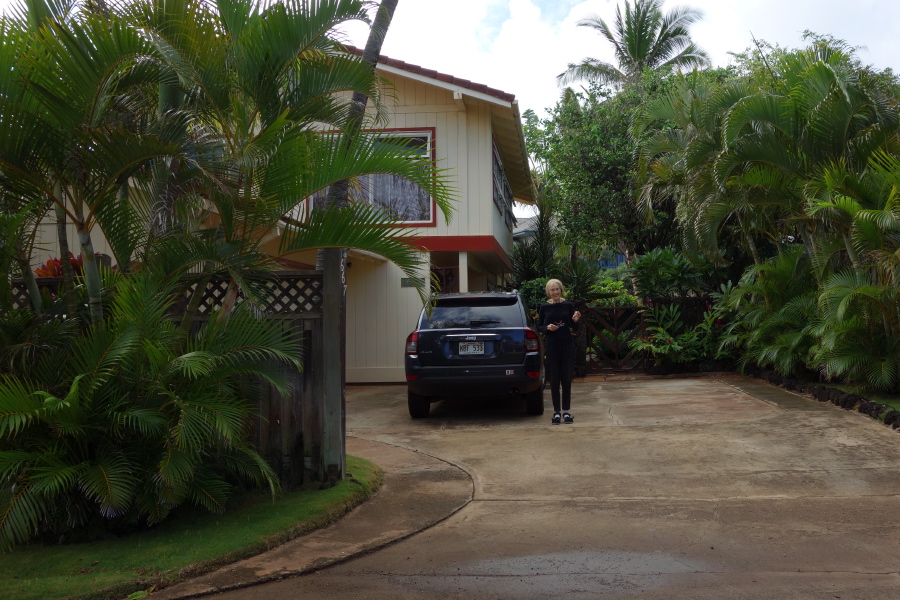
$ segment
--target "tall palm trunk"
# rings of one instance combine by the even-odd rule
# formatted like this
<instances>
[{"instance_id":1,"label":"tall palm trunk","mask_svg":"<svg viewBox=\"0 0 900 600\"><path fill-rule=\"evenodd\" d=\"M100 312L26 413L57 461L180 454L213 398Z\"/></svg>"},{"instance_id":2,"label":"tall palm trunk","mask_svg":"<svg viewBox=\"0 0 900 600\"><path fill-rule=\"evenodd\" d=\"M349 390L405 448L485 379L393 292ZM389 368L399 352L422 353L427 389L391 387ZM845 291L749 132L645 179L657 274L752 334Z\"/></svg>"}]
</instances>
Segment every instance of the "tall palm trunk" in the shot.
<instances>
[{"instance_id":1,"label":"tall palm trunk","mask_svg":"<svg viewBox=\"0 0 900 600\"><path fill-rule=\"evenodd\" d=\"M399 0L382 0L371 28L363 54L363 60L367 62L374 73L376 68L386 34ZM358 135L361 128L365 109L368 102L368 96L358 91L353 94L348 114L346 130L348 144ZM343 180L332 186L328 196L328 203L329 207L344 208L349 204L349 180Z\"/></svg>"},{"instance_id":2,"label":"tall palm trunk","mask_svg":"<svg viewBox=\"0 0 900 600\"><path fill-rule=\"evenodd\" d=\"M382 0L371 28L363 54L363 59L368 62L373 72L376 68L385 37L399 0ZM348 143L359 133L368 99L366 95L360 92L354 92L347 119L346 132ZM328 207L345 208L349 203L349 187L350 181L345 179L331 186L328 193L327 201ZM316 269L323 270L326 250L319 250L317 254ZM334 249L335 252L341 252L343 258L346 253L346 249Z\"/></svg>"},{"instance_id":3,"label":"tall palm trunk","mask_svg":"<svg viewBox=\"0 0 900 600\"><path fill-rule=\"evenodd\" d=\"M34 311L39 314L43 312L43 305L39 287L38 287L34 273L31 268L30 258L28 253L22 248L17 245L15 249L15 258L25 282Z\"/></svg>"},{"instance_id":4,"label":"tall palm trunk","mask_svg":"<svg viewBox=\"0 0 900 600\"><path fill-rule=\"evenodd\" d=\"M91 324L103 321L103 308L101 296L102 286L97 262L92 242L90 230L86 226L80 201L76 199L75 204L76 229L83 262L82 270L88 297L88 305Z\"/></svg>"},{"instance_id":5,"label":"tall palm trunk","mask_svg":"<svg viewBox=\"0 0 900 600\"><path fill-rule=\"evenodd\" d=\"M204 265L204 274L197 283L187 307L184 312L180 325L180 329L186 333L190 333L193 323L202 301L204 295L209 283L212 278L212 274L207 272L208 270Z\"/></svg>"},{"instance_id":6,"label":"tall palm trunk","mask_svg":"<svg viewBox=\"0 0 900 600\"><path fill-rule=\"evenodd\" d=\"M755 265L759 265L763 263L760 256L754 239L751 233L749 231L745 233L745 238L747 242L748 247L751 253Z\"/></svg>"},{"instance_id":7,"label":"tall palm trunk","mask_svg":"<svg viewBox=\"0 0 900 600\"><path fill-rule=\"evenodd\" d=\"M858 254L852 242L852 239L849 232L845 231L842 236L849 257L854 270L858 273L862 275L862 269Z\"/></svg>"},{"instance_id":8,"label":"tall palm trunk","mask_svg":"<svg viewBox=\"0 0 900 600\"><path fill-rule=\"evenodd\" d=\"M336 300L336 306L325 306L323 327L325 335L332 340L326 343L323 352L326 363L332 363L323 383L325 394L323 412L325 419L323 430L323 450L324 466L330 484L344 477L346 454L346 400L345 395L346 373L346 248L330 248L318 251L317 268L326 271L323 283L327 294ZM382 0L374 21L362 56L374 73L386 33L392 19L398 0ZM369 96L354 91L346 125L346 133L348 144L359 134ZM343 208L349 204L349 180L344 179L333 186L328 195L328 207Z\"/></svg>"},{"instance_id":9,"label":"tall palm trunk","mask_svg":"<svg viewBox=\"0 0 900 600\"><path fill-rule=\"evenodd\" d=\"M177 159L158 160L155 167L154 178L154 199L151 217L151 238L157 238L168 232L174 223L174 206L179 192L175 180L175 174L179 171L181 162ZM183 102L184 94L179 86L161 82L159 86L159 94L157 112L157 117L160 121L171 111L181 109Z\"/></svg>"},{"instance_id":10,"label":"tall palm trunk","mask_svg":"<svg viewBox=\"0 0 900 600\"><path fill-rule=\"evenodd\" d=\"M60 253L61 266L63 277L62 293L66 304L66 310L68 318L74 318L77 313L77 301L75 295L74 279L75 275L69 257L71 253L69 248L66 215L63 205L58 202L54 204L57 229L57 236ZM61 184L58 180L54 185L54 194L61 202L65 203L64 192Z\"/></svg>"}]
</instances>

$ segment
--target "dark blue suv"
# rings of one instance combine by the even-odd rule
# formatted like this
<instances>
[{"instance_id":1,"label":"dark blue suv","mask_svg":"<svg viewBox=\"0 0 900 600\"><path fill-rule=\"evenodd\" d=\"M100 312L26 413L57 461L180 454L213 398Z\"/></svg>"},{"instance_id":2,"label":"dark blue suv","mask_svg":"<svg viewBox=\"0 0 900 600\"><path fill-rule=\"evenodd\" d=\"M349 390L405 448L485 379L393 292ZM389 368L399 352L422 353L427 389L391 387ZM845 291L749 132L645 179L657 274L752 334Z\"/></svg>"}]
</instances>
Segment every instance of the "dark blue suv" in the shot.
<instances>
[{"instance_id":1,"label":"dark blue suv","mask_svg":"<svg viewBox=\"0 0 900 600\"><path fill-rule=\"evenodd\" d=\"M493 396L514 394L524 398L526 412L539 416L544 410L543 396L544 378L541 340L519 294L515 292L483 292L475 293L441 294L430 315L422 311L415 330L407 338L405 352L405 367L408 390L408 408L412 418L428 417L431 402L453 396Z\"/></svg>"}]
</instances>

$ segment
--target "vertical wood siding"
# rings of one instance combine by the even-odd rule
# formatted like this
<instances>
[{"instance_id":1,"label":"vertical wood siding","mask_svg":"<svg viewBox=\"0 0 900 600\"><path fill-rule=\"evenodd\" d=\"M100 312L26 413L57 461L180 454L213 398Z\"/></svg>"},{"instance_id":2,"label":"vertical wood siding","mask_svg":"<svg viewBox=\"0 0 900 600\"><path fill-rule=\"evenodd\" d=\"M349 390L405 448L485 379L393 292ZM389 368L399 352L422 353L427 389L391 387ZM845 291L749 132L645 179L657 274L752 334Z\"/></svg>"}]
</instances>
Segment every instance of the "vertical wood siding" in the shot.
<instances>
[{"instance_id":1,"label":"vertical wood siding","mask_svg":"<svg viewBox=\"0 0 900 600\"><path fill-rule=\"evenodd\" d=\"M60 253L55 219L52 215L39 224L36 239L35 248L32 254L32 269L36 268L51 258L59 258ZM99 226L95 226L92 231L91 238L95 253L106 254L113 257L108 243ZM80 252L80 248L76 228L70 223L67 227L69 250L77 257Z\"/></svg>"},{"instance_id":2,"label":"vertical wood siding","mask_svg":"<svg viewBox=\"0 0 900 600\"><path fill-rule=\"evenodd\" d=\"M494 236L507 252L511 252L512 237L492 199L492 156L491 107L485 103L466 98L466 110L460 111L451 92L407 78L390 76L396 98L388 103L389 120L383 127L387 129L433 129L435 153L439 168L447 170L451 184L457 192L453 215L449 225L439 213L435 226L418 228L416 233L426 236ZM422 305L414 288L401 288L402 272L395 265L351 258L352 266L348 271L347 360L347 382L404 382L403 351L406 335L412 330ZM475 289L484 289L487 283L496 281L494 274L484 273L484 266L478 263L477 270L468 275Z\"/></svg>"}]
</instances>

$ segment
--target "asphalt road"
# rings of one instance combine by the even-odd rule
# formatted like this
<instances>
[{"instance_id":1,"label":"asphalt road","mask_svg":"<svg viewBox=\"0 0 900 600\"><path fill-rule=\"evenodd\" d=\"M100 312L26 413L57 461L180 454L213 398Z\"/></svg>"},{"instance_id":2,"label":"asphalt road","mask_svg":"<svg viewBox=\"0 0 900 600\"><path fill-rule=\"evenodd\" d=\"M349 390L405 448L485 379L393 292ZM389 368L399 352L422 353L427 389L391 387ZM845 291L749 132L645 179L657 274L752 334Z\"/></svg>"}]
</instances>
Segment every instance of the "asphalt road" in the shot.
<instances>
[{"instance_id":1,"label":"asphalt road","mask_svg":"<svg viewBox=\"0 0 900 600\"><path fill-rule=\"evenodd\" d=\"M798 396L747 378L733 376L686 379L589 379L573 384L574 425L550 425L550 415L527 417L520 401L455 399L432 406L432 417L417 422L408 419L404 386L355 386L348 389L347 426L350 435L428 454L462 468L474 481L474 497L465 507L429 529L380 550L314 573L216 596L228 600L314 599L597 599L825 599L894 600L900 596L900 434L864 416Z\"/></svg>"}]
</instances>

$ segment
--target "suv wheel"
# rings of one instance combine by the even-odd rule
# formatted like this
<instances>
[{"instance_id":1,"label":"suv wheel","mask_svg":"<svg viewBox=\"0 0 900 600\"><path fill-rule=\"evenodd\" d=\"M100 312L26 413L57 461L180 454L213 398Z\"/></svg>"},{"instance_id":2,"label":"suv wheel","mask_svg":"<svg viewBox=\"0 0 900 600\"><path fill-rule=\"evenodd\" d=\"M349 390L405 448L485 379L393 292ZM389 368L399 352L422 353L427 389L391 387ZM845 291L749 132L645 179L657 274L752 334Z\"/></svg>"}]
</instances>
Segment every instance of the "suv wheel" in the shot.
<instances>
[{"instance_id":1,"label":"suv wheel","mask_svg":"<svg viewBox=\"0 0 900 600\"><path fill-rule=\"evenodd\" d=\"M408 391L408 408L410 416L414 419L424 418L428 417L430 410L430 402L428 397L424 396Z\"/></svg>"},{"instance_id":2,"label":"suv wheel","mask_svg":"<svg viewBox=\"0 0 900 600\"><path fill-rule=\"evenodd\" d=\"M532 392L524 394L526 409L527 414L536 416L544 414L543 384L538 389Z\"/></svg>"}]
</instances>

